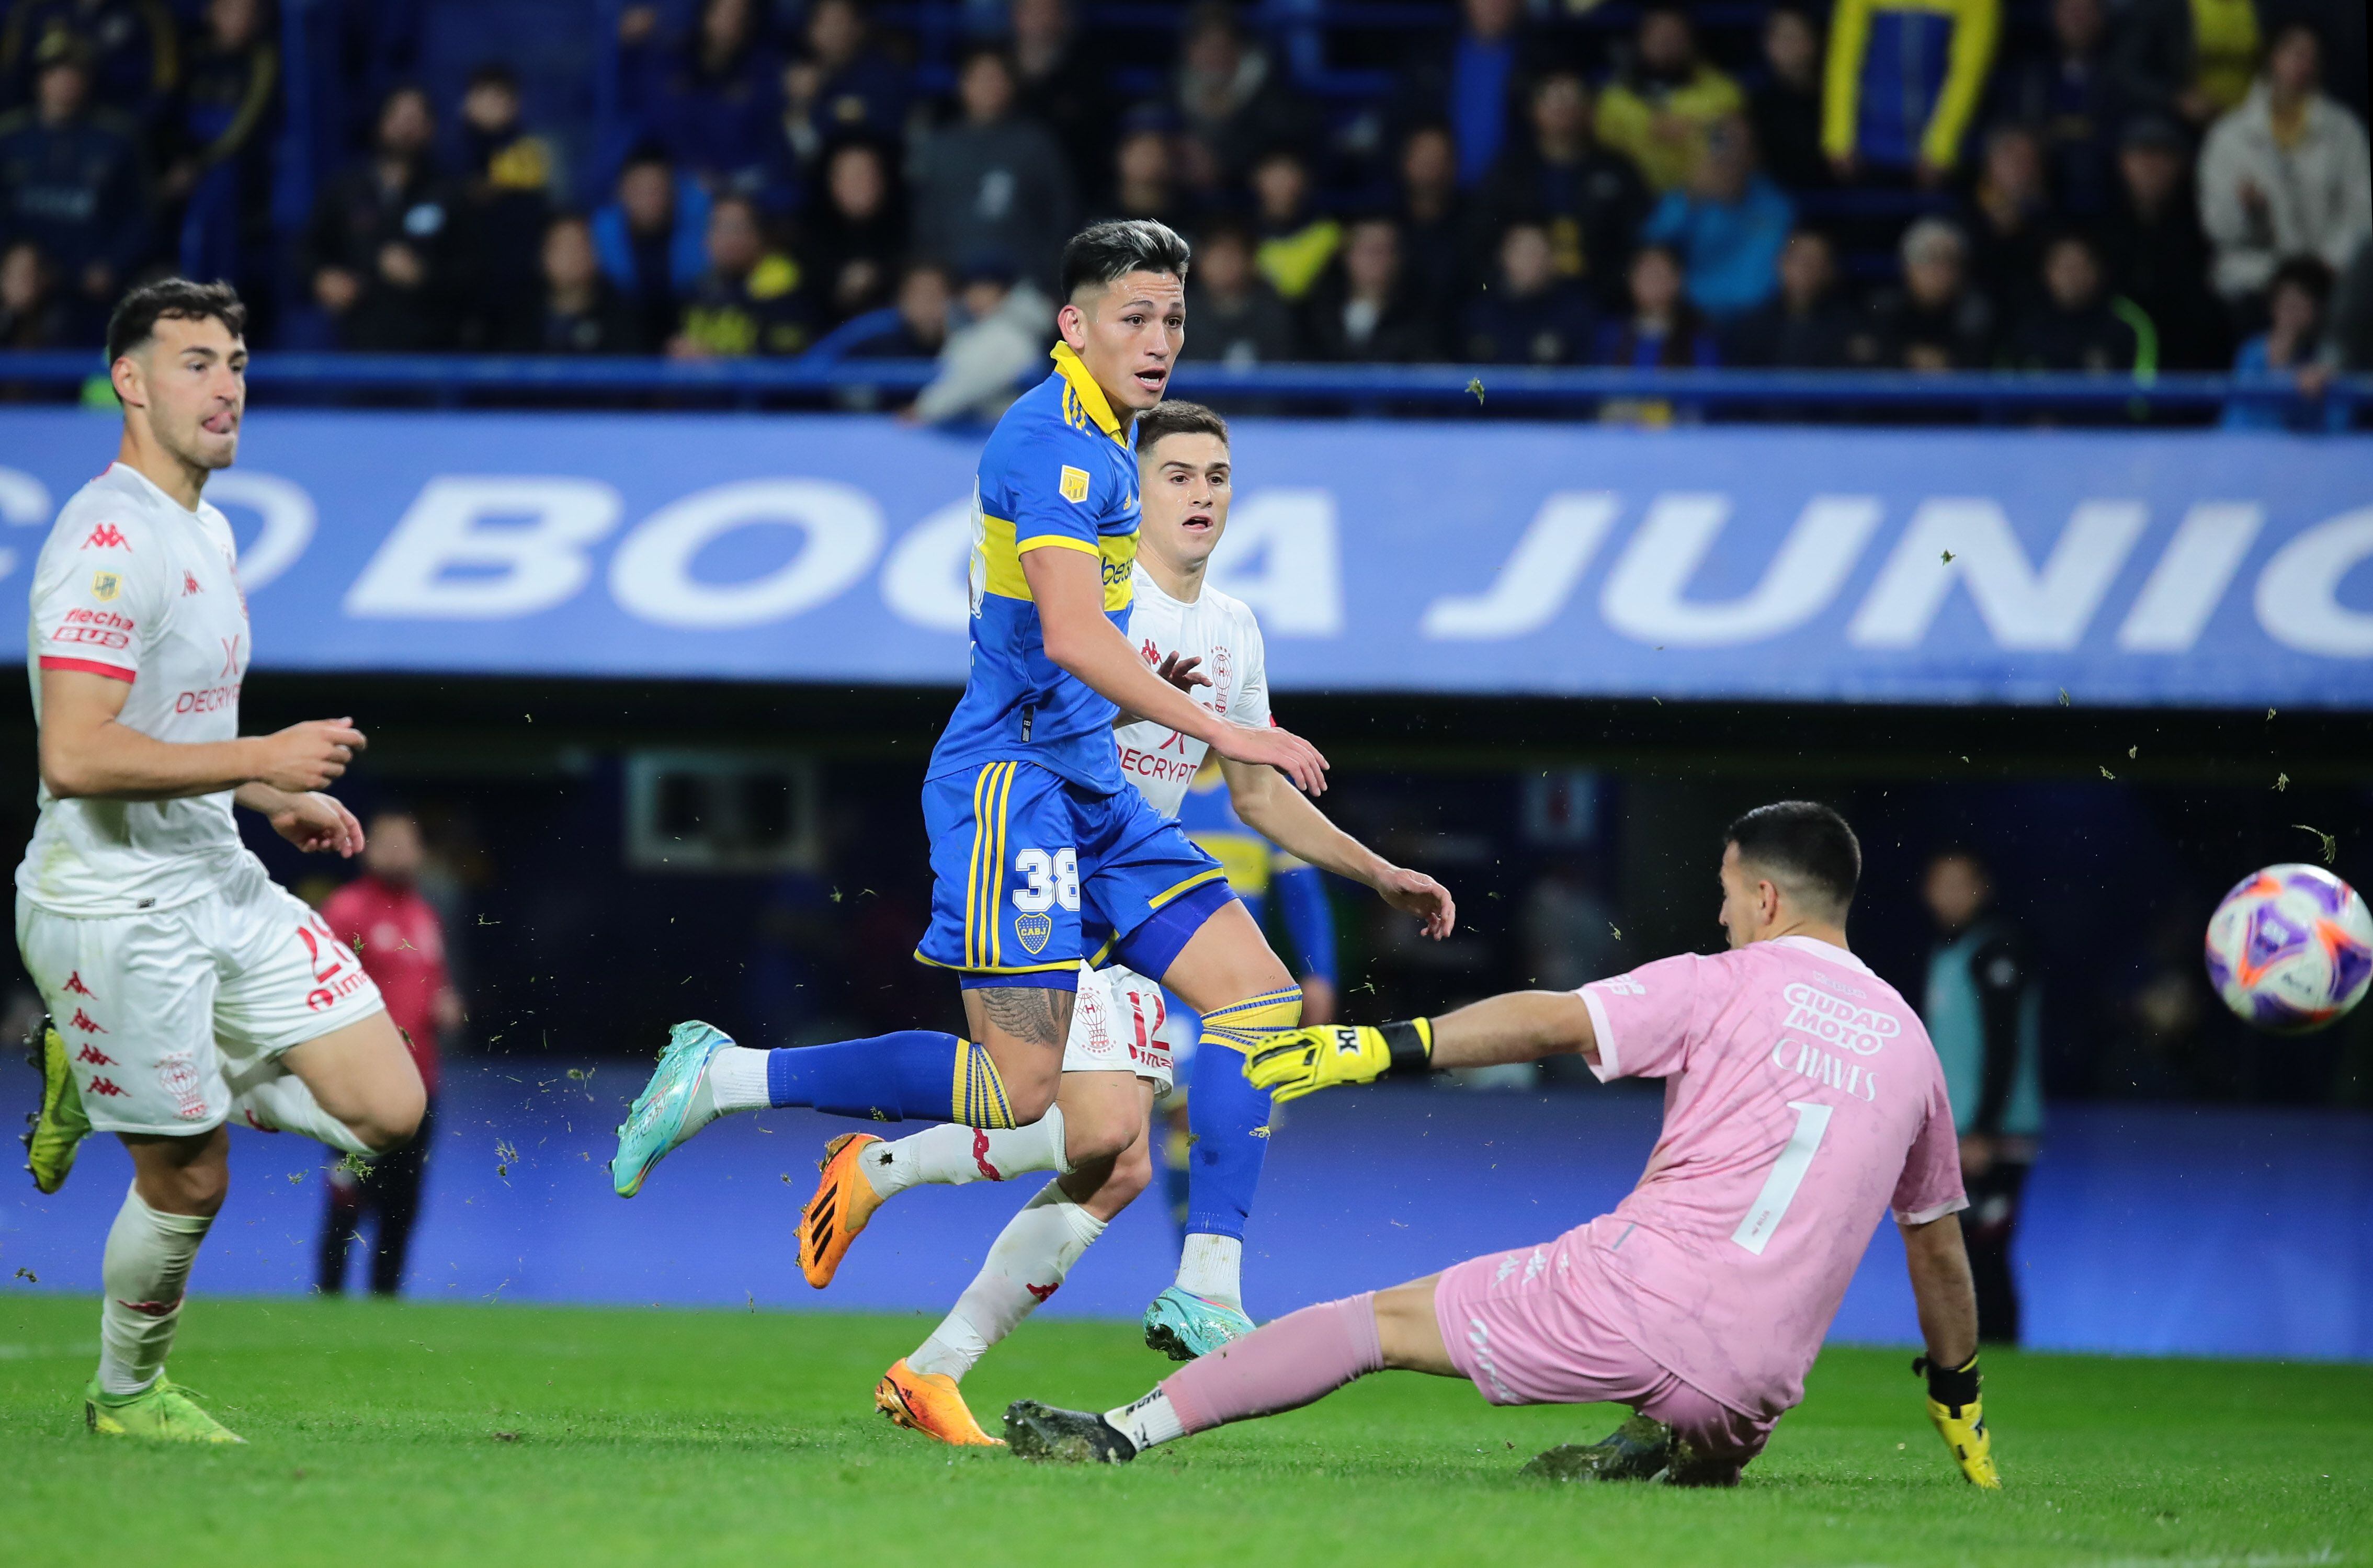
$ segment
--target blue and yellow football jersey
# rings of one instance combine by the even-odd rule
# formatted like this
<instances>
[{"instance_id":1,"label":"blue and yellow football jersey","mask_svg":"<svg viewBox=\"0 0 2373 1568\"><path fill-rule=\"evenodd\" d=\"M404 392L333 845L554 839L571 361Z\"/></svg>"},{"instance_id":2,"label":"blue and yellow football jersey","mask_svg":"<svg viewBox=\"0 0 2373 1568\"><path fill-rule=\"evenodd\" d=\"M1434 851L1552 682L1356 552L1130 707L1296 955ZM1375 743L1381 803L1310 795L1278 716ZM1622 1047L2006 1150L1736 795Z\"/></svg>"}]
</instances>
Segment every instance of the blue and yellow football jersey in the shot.
<instances>
[{"instance_id":1,"label":"blue and yellow football jersey","mask_svg":"<svg viewBox=\"0 0 2373 1568\"><path fill-rule=\"evenodd\" d=\"M1272 895L1280 913L1297 976L1315 976L1334 984L1337 978L1337 946L1333 915L1319 871L1277 847L1242 820L1217 759L1206 756L1181 802L1177 820L1194 844L1221 862L1230 885L1257 925L1265 925Z\"/></svg>"},{"instance_id":2,"label":"blue and yellow football jersey","mask_svg":"<svg viewBox=\"0 0 2373 1568\"><path fill-rule=\"evenodd\" d=\"M1083 788L1110 793L1125 789L1112 732L1116 706L1046 658L1039 615L1022 568L1022 556L1040 548L1075 549L1101 559L1105 614L1124 630L1132 600L1131 571L1139 542L1140 510L1134 444L1073 350L1059 343L1053 351L1056 371L1008 408L984 448L977 473L971 583L971 662L965 691L933 752L929 777L935 778L1000 761L1032 762Z\"/></svg>"}]
</instances>

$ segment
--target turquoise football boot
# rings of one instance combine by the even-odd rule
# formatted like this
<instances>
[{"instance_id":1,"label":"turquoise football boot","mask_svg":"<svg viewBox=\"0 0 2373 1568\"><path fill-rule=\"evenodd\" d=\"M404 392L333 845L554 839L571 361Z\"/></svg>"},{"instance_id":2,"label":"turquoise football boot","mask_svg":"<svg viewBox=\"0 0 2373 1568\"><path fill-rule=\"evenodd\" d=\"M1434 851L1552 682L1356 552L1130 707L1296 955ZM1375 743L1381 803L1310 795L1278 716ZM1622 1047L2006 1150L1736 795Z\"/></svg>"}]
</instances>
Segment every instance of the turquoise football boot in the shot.
<instances>
[{"instance_id":1,"label":"turquoise football boot","mask_svg":"<svg viewBox=\"0 0 2373 1568\"><path fill-rule=\"evenodd\" d=\"M1255 1325L1240 1309L1207 1299L1174 1285L1163 1291L1144 1313L1142 1323L1146 1345L1177 1362L1189 1362L1253 1332Z\"/></svg>"},{"instance_id":2,"label":"turquoise football boot","mask_svg":"<svg viewBox=\"0 0 2373 1568\"><path fill-rule=\"evenodd\" d=\"M621 1198L635 1197L656 1164L717 1117L707 1071L717 1051L736 1043L722 1032L701 1021L686 1021L674 1026L653 1075L617 1130L618 1148L612 1163L614 1188Z\"/></svg>"}]
</instances>

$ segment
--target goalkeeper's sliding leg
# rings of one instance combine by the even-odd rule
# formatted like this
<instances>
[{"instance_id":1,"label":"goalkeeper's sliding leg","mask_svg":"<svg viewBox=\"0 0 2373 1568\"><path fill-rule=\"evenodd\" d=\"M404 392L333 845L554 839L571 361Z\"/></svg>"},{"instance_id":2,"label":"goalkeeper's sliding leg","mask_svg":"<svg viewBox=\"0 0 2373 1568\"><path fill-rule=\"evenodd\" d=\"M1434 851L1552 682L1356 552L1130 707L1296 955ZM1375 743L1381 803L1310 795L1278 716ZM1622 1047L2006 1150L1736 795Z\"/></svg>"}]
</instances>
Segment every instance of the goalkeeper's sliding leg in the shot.
<instances>
[{"instance_id":1,"label":"goalkeeper's sliding leg","mask_svg":"<svg viewBox=\"0 0 2373 1568\"><path fill-rule=\"evenodd\" d=\"M1006 1437L1018 1457L1042 1460L1128 1462L1147 1449L1222 1425L1299 1409L1368 1374L1389 1369L1467 1378L1493 1404L1621 1403L1640 1415L1601 1444L1542 1457L1539 1472L1727 1486L1761 1450L1777 1418L1744 1416L1706 1397L1640 1352L1573 1290L1579 1234L1541 1247L1485 1257L1399 1287L1304 1308L1187 1365L1137 1399L1103 1412L1067 1410L1031 1400L1017 1401L1006 1413Z\"/></svg>"}]
</instances>

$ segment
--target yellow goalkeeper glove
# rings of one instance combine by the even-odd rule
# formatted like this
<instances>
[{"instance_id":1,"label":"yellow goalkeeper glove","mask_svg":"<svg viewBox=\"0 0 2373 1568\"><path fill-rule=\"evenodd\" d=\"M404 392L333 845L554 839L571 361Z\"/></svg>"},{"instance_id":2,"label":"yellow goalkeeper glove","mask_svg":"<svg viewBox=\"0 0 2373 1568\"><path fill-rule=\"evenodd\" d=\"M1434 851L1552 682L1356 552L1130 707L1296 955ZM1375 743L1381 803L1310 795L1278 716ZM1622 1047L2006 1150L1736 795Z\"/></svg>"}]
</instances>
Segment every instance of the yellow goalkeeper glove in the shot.
<instances>
[{"instance_id":1,"label":"yellow goalkeeper glove","mask_svg":"<svg viewBox=\"0 0 2373 1568\"><path fill-rule=\"evenodd\" d=\"M1982 1490L2000 1490L2001 1482L1991 1454L1991 1439L1983 1420L1977 1357L1973 1354L1963 1367L1951 1370L1941 1368L1923 1356L1914 1360L1913 1371L1926 1375L1929 1391L1926 1403L1929 1417L1953 1455L1966 1480Z\"/></svg>"},{"instance_id":2,"label":"yellow goalkeeper glove","mask_svg":"<svg viewBox=\"0 0 2373 1568\"><path fill-rule=\"evenodd\" d=\"M1270 1092L1280 1104L1333 1085L1369 1082L1391 1071L1421 1071L1430 1069L1433 1036L1430 1020L1421 1018L1381 1026L1315 1026L1284 1031L1266 1037L1248 1053L1245 1073L1256 1086Z\"/></svg>"}]
</instances>

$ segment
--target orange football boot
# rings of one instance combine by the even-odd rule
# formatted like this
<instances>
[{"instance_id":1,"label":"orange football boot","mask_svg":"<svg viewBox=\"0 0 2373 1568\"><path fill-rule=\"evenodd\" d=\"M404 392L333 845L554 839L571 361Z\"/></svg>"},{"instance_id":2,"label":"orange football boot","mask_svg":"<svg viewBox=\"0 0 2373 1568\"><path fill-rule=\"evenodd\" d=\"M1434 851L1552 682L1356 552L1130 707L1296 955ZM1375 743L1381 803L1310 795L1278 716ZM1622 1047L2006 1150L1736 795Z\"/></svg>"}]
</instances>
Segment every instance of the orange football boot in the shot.
<instances>
[{"instance_id":1,"label":"orange football boot","mask_svg":"<svg viewBox=\"0 0 2373 1568\"><path fill-rule=\"evenodd\" d=\"M942 1374L924 1374L914 1371L903 1357L890 1368L875 1387L876 1407L894 1424L953 1445L1004 1446L1003 1441L988 1436L973 1417L955 1380Z\"/></svg>"},{"instance_id":2,"label":"orange football boot","mask_svg":"<svg viewBox=\"0 0 2373 1568\"><path fill-rule=\"evenodd\" d=\"M838 1135L827 1143L817 1191L801 1211L797 1235L801 1266L809 1283L819 1291L830 1283L854 1239L883 1202L858 1164L864 1150L883 1141L869 1133Z\"/></svg>"}]
</instances>

